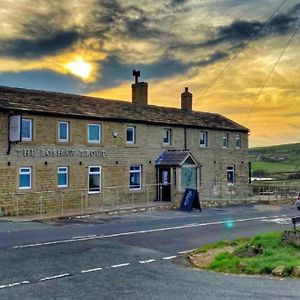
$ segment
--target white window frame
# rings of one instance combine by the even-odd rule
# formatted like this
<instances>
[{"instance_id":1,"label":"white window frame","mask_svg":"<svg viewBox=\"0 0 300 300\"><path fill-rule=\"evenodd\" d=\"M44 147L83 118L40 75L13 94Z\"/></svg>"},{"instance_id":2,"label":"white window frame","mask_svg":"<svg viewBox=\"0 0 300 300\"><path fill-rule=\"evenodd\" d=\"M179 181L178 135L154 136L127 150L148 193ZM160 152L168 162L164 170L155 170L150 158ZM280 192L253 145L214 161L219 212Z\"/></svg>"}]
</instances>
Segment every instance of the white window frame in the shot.
<instances>
[{"instance_id":1,"label":"white window frame","mask_svg":"<svg viewBox=\"0 0 300 300\"><path fill-rule=\"evenodd\" d=\"M67 166L59 166L61 167L57 167L57 187L60 188L65 188L69 186L69 167ZM60 174L64 175L65 173L66 177L66 184L64 184L60 185L59 182L58 178Z\"/></svg>"},{"instance_id":2,"label":"white window frame","mask_svg":"<svg viewBox=\"0 0 300 300\"><path fill-rule=\"evenodd\" d=\"M168 146L172 144L172 129L164 128L163 130L163 145ZM166 138L169 140L166 142L164 141L165 139Z\"/></svg>"},{"instance_id":3,"label":"white window frame","mask_svg":"<svg viewBox=\"0 0 300 300\"><path fill-rule=\"evenodd\" d=\"M133 126L129 125L127 126L126 127L126 143L132 145L136 144L136 126ZM128 140L128 136L127 133L128 129L132 129L132 134L133 140Z\"/></svg>"},{"instance_id":4,"label":"white window frame","mask_svg":"<svg viewBox=\"0 0 300 300\"><path fill-rule=\"evenodd\" d=\"M32 167L20 167L19 170L19 183L18 183L20 191L21 190L28 190L32 188ZM29 186L21 187L20 185L21 181L20 179L21 175L29 175ZM23 169L26 172L22 172ZM27 173L26 171L27 169Z\"/></svg>"},{"instance_id":5,"label":"white window frame","mask_svg":"<svg viewBox=\"0 0 300 300\"><path fill-rule=\"evenodd\" d=\"M68 121L59 121L58 124L58 141L61 142L69 142L69 130L70 126ZM62 124L66 124L66 139L62 138L60 138L61 130L61 129L60 125Z\"/></svg>"},{"instance_id":6,"label":"white window frame","mask_svg":"<svg viewBox=\"0 0 300 300\"><path fill-rule=\"evenodd\" d=\"M101 132L102 128L101 124L91 123L90 122L87 126L88 143L95 144L100 144L101 142L102 137L102 133ZM99 135L99 139L97 140L91 140L90 137L90 126L97 127L98 127Z\"/></svg>"},{"instance_id":7,"label":"white window frame","mask_svg":"<svg viewBox=\"0 0 300 300\"><path fill-rule=\"evenodd\" d=\"M29 122L30 126L29 127L29 137L23 137L22 135L21 140L24 141L32 141L32 131L33 125L32 127L33 122L32 119L26 118L22 118L21 126L21 136L23 132L22 131L23 131L22 126L23 128L23 121L25 122Z\"/></svg>"},{"instance_id":8,"label":"white window frame","mask_svg":"<svg viewBox=\"0 0 300 300\"><path fill-rule=\"evenodd\" d=\"M200 131L200 137L199 144L201 148L207 148L208 146L208 132L206 131ZM203 139L203 143L201 143L202 141Z\"/></svg>"},{"instance_id":9,"label":"white window frame","mask_svg":"<svg viewBox=\"0 0 300 300\"><path fill-rule=\"evenodd\" d=\"M241 134L236 134L235 139L236 150L237 149L241 149Z\"/></svg>"},{"instance_id":10,"label":"white window frame","mask_svg":"<svg viewBox=\"0 0 300 300\"><path fill-rule=\"evenodd\" d=\"M222 137L222 145L223 149L227 149L229 145L229 137L228 133L224 133Z\"/></svg>"},{"instance_id":11,"label":"white window frame","mask_svg":"<svg viewBox=\"0 0 300 300\"><path fill-rule=\"evenodd\" d=\"M102 171L101 173L102 169L101 166L89 166L88 169L88 194L96 194L101 192L101 183ZM91 192L90 187L90 183L89 185L90 179L90 175L99 175L99 190L92 190ZM92 168L99 168L99 171L91 171Z\"/></svg>"},{"instance_id":12,"label":"white window frame","mask_svg":"<svg viewBox=\"0 0 300 300\"><path fill-rule=\"evenodd\" d=\"M235 165L228 165L226 170L227 182L228 185L231 185L235 184L236 180L236 170ZM227 180L229 179L228 173L232 173L232 177L233 181L232 181Z\"/></svg>"},{"instance_id":13,"label":"white window frame","mask_svg":"<svg viewBox=\"0 0 300 300\"><path fill-rule=\"evenodd\" d=\"M129 172L129 183L130 185L129 184L130 191L137 191L142 189L142 165L130 165ZM140 174L139 179L140 177L139 186L140 187L132 187L131 184L130 180L132 172L133 173L138 173ZM136 170L132 170L130 169L134 167L138 167L140 169Z\"/></svg>"}]
</instances>

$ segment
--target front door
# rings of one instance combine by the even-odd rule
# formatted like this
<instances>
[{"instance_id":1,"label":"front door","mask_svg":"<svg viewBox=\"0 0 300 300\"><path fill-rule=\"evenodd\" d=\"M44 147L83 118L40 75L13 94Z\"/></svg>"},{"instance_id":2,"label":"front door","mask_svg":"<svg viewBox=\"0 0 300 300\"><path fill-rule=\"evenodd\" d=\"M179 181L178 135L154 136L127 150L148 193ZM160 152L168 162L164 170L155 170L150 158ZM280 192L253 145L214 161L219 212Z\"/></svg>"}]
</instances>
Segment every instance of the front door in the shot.
<instances>
[{"instance_id":1,"label":"front door","mask_svg":"<svg viewBox=\"0 0 300 300\"><path fill-rule=\"evenodd\" d=\"M171 201L171 168L160 168L159 171L159 190L158 192L160 201Z\"/></svg>"}]
</instances>

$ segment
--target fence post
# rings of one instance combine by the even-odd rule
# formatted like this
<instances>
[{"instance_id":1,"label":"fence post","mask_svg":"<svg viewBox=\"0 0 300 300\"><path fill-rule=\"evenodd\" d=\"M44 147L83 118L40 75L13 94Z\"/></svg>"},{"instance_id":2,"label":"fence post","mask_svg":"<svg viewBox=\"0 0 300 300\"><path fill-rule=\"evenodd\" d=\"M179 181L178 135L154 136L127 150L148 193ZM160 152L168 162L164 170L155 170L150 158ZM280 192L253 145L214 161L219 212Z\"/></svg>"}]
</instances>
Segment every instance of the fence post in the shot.
<instances>
[{"instance_id":1,"label":"fence post","mask_svg":"<svg viewBox=\"0 0 300 300\"><path fill-rule=\"evenodd\" d=\"M119 191L117 186L116 191L116 208L118 208L118 199Z\"/></svg>"},{"instance_id":2,"label":"fence post","mask_svg":"<svg viewBox=\"0 0 300 300\"><path fill-rule=\"evenodd\" d=\"M64 213L64 200L62 192L60 195L61 201L61 214L63 217Z\"/></svg>"},{"instance_id":3,"label":"fence post","mask_svg":"<svg viewBox=\"0 0 300 300\"><path fill-rule=\"evenodd\" d=\"M149 189L147 186L146 191L146 196L147 206L149 206Z\"/></svg>"},{"instance_id":4,"label":"fence post","mask_svg":"<svg viewBox=\"0 0 300 300\"><path fill-rule=\"evenodd\" d=\"M163 185L159 184L160 195L160 199L158 200L163 201L162 198L162 186Z\"/></svg>"},{"instance_id":5,"label":"fence post","mask_svg":"<svg viewBox=\"0 0 300 300\"><path fill-rule=\"evenodd\" d=\"M43 197L41 193L40 198L40 216L42 216L43 212L42 213L43 207Z\"/></svg>"},{"instance_id":6,"label":"fence post","mask_svg":"<svg viewBox=\"0 0 300 300\"><path fill-rule=\"evenodd\" d=\"M131 196L132 208L134 208L134 194L135 193L131 192Z\"/></svg>"},{"instance_id":7,"label":"fence post","mask_svg":"<svg viewBox=\"0 0 300 300\"><path fill-rule=\"evenodd\" d=\"M19 216L19 198L17 194L16 201L16 215Z\"/></svg>"},{"instance_id":8,"label":"fence post","mask_svg":"<svg viewBox=\"0 0 300 300\"><path fill-rule=\"evenodd\" d=\"M84 193L85 195L84 191L81 191L81 213L83 213L84 203Z\"/></svg>"}]
</instances>

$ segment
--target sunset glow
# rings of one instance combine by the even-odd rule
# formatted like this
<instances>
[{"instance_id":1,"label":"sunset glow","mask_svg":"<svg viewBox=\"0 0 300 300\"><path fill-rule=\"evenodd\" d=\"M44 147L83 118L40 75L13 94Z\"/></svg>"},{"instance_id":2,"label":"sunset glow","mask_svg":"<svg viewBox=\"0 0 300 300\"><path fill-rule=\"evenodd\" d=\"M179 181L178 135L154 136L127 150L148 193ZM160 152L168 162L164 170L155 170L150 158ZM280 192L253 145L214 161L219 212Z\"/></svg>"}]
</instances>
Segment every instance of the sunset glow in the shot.
<instances>
[{"instance_id":1,"label":"sunset glow","mask_svg":"<svg viewBox=\"0 0 300 300\"><path fill-rule=\"evenodd\" d=\"M218 113L223 115L250 129L250 146L262 146L287 143L300 142L300 50L300 31L299 27L300 9L300 0L259 0L243 1L211 0L175 0L138 2L134 0L118 0L106 1L98 0L49 2L37 0L39 4L33 7L30 0L16 1L2 0L0 6L0 85L14 86L28 88L97 96L110 99L130 101L131 97L132 69L141 70L141 80L149 83L149 103L163 106L180 107L180 94L187 85L194 96L193 108L197 110Z\"/></svg>"},{"instance_id":2,"label":"sunset glow","mask_svg":"<svg viewBox=\"0 0 300 300\"><path fill-rule=\"evenodd\" d=\"M78 59L78 60L70 62L66 64L66 69L72 74L81 78L85 80L89 78L90 74L91 74L92 68L91 64L88 63L80 59Z\"/></svg>"}]
</instances>

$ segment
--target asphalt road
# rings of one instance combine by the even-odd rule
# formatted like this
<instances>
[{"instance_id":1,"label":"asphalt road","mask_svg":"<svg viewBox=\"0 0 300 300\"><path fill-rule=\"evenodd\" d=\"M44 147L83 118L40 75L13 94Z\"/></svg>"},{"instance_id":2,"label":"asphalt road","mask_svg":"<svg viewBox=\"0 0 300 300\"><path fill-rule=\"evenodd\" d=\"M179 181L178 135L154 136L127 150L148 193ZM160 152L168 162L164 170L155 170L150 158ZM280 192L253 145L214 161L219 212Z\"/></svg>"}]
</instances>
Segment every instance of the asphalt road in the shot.
<instances>
[{"instance_id":1,"label":"asphalt road","mask_svg":"<svg viewBox=\"0 0 300 300\"><path fill-rule=\"evenodd\" d=\"M0 299L209 299L300 299L300 279L280 279L257 277L243 277L220 274L193 269L186 263L185 256L189 251L209 242L244 236L249 236L262 232L292 228L290 217L298 214L293 206L276 207L248 205L206 209L202 212L194 211L190 213L174 211L157 211L118 216L95 216L45 222L0 222Z\"/></svg>"}]
</instances>

